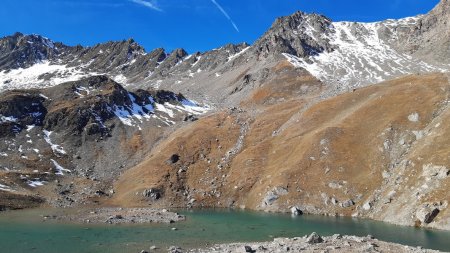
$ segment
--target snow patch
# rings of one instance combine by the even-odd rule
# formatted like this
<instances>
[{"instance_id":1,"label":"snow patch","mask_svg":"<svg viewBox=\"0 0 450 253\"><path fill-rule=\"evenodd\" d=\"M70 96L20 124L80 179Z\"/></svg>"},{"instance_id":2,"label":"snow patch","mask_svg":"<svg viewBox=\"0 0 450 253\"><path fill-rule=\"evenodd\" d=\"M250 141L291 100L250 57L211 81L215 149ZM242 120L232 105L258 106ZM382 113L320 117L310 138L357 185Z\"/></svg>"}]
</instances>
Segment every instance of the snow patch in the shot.
<instances>
[{"instance_id":1,"label":"snow patch","mask_svg":"<svg viewBox=\"0 0 450 253\"><path fill-rule=\"evenodd\" d=\"M114 81L121 84L127 84L127 78L122 74L118 74L120 75L117 75L114 77L113 78Z\"/></svg>"},{"instance_id":2,"label":"snow patch","mask_svg":"<svg viewBox=\"0 0 450 253\"><path fill-rule=\"evenodd\" d=\"M165 104L164 106L163 104L160 104L156 103L155 106L156 106L156 110L162 112L166 114L173 119L174 115L173 111L169 109L165 106L166 105L168 105L170 103L165 103Z\"/></svg>"},{"instance_id":3,"label":"snow patch","mask_svg":"<svg viewBox=\"0 0 450 253\"><path fill-rule=\"evenodd\" d=\"M67 169L66 169L56 162L55 160L51 159L50 159L55 167L56 171L55 175L61 175L61 176L65 174L62 172L66 172L71 173L71 171Z\"/></svg>"},{"instance_id":4,"label":"snow patch","mask_svg":"<svg viewBox=\"0 0 450 253\"><path fill-rule=\"evenodd\" d=\"M0 123L5 123L10 122L14 123L17 122L18 119L12 116L8 116L8 117L1 115L0 116Z\"/></svg>"},{"instance_id":5,"label":"snow patch","mask_svg":"<svg viewBox=\"0 0 450 253\"><path fill-rule=\"evenodd\" d=\"M232 60L238 57L246 52L250 47L249 45L248 47L247 47L243 49L239 52L235 54L229 56L227 60L227 62Z\"/></svg>"},{"instance_id":6,"label":"snow patch","mask_svg":"<svg viewBox=\"0 0 450 253\"><path fill-rule=\"evenodd\" d=\"M372 23L332 22L332 32L327 34L321 34L322 38L328 40L334 49L330 52L320 52L309 57L309 60L288 54L283 54L288 61L295 67L305 69L318 79L330 85L334 85L337 90L343 90L362 86L383 81L391 77L419 72L444 71L446 70L429 64L418 59L414 59L408 55L399 53L382 40L379 36L378 31L380 28L387 27L391 24L382 22ZM314 35L308 27L303 27L297 32L302 32L314 39ZM416 19L407 18L399 21L395 24L411 23Z\"/></svg>"},{"instance_id":7,"label":"snow patch","mask_svg":"<svg viewBox=\"0 0 450 253\"><path fill-rule=\"evenodd\" d=\"M31 187L35 188L39 186L43 186L45 182L46 181L41 181L41 179L37 178L30 180L27 181L27 184Z\"/></svg>"},{"instance_id":8,"label":"snow patch","mask_svg":"<svg viewBox=\"0 0 450 253\"><path fill-rule=\"evenodd\" d=\"M62 155L66 154L66 151L60 145L54 144L52 142L50 138L50 136L52 133L52 131L43 130L44 135L44 139L51 147L54 153L57 154L55 153L64 154Z\"/></svg>"},{"instance_id":9,"label":"snow patch","mask_svg":"<svg viewBox=\"0 0 450 253\"><path fill-rule=\"evenodd\" d=\"M0 184L0 191L8 191L9 192L13 191L10 187L2 184Z\"/></svg>"},{"instance_id":10,"label":"snow patch","mask_svg":"<svg viewBox=\"0 0 450 253\"><path fill-rule=\"evenodd\" d=\"M29 132L34 128L35 128L35 125L27 125L26 127L26 131Z\"/></svg>"},{"instance_id":11,"label":"snow patch","mask_svg":"<svg viewBox=\"0 0 450 253\"><path fill-rule=\"evenodd\" d=\"M84 72L79 68L75 67L68 67L65 65L52 64L48 61L43 61L24 69L22 68L12 70L6 73L5 71L0 73L0 91L6 90L17 89L43 88L57 85L66 82L79 80L83 78L94 74L95 73L88 74ZM49 80L43 80L42 75L51 76ZM47 98L41 94L42 97Z\"/></svg>"},{"instance_id":12,"label":"snow patch","mask_svg":"<svg viewBox=\"0 0 450 253\"><path fill-rule=\"evenodd\" d=\"M50 99L48 97L42 94L39 94L39 96L47 100Z\"/></svg>"},{"instance_id":13,"label":"snow patch","mask_svg":"<svg viewBox=\"0 0 450 253\"><path fill-rule=\"evenodd\" d=\"M149 120L151 117L151 115L154 111L153 105L154 99L151 97L149 97L150 104L140 105L136 103L136 99L133 94L128 93L129 98L131 102L131 106L121 106L115 105L110 109L119 119L123 124L130 126L137 126L145 120Z\"/></svg>"}]
</instances>

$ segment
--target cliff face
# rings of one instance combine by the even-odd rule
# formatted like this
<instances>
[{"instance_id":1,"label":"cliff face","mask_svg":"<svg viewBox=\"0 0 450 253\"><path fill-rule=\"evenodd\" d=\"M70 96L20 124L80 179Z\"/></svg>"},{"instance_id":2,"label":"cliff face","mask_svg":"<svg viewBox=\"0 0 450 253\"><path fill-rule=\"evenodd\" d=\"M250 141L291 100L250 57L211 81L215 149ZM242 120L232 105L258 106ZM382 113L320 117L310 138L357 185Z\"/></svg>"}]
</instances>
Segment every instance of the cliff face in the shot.
<instances>
[{"instance_id":1,"label":"cliff face","mask_svg":"<svg viewBox=\"0 0 450 253\"><path fill-rule=\"evenodd\" d=\"M418 57L424 59L429 62L435 62L447 65L449 64L450 48L450 2L447 0L441 0L437 6L427 14L420 17L417 23L408 27L398 28L399 34L400 34L398 42L396 43L397 47L400 51L409 53L415 57Z\"/></svg>"}]
</instances>

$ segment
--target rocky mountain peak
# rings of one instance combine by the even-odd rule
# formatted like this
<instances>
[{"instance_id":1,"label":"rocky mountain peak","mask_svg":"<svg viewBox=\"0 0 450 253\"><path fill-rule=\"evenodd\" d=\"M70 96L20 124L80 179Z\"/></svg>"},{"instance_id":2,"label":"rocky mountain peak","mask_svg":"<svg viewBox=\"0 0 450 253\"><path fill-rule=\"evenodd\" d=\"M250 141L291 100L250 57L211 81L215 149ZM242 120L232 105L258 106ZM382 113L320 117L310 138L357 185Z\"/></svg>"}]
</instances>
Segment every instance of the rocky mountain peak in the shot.
<instances>
[{"instance_id":1,"label":"rocky mountain peak","mask_svg":"<svg viewBox=\"0 0 450 253\"><path fill-rule=\"evenodd\" d=\"M295 30L299 28L299 26L305 23L311 24L312 25L315 23L321 23L326 22L331 23L330 19L322 15L314 13L306 13L301 11L297 11L291 15L287 16L280 17L276 19L271 28L278 27L276 26L281 27L287 29Z\"/></svg>"},{"instance_id":2,"label":"rocky mountain peak","mask_svg":"<svg viewBox=\"0 0 450 253\"><path fill-rule=\"evenodd\" d=\"M14 68L24 68L32 65L38 62L51 59L57 56L61 52L67 48L66 46L61 43L57 43L43 36L33 34L31 35L25 35L21 33L16 33L13 35L4 37L0 39L0 70L6 70Z\"/></svg>"},{"instance_id":3,"label":"rocky mountain peak","mask_svg":"<svg viewBox=\"0 0 450 253\"><path fill-rule=\"evenodd\" d=\"M289 16L281 17L276 20L271 27L255 44L255 49L258 57L278 56L282 53L286 53L300 57L308 57L325 51L327 52L332 51L332 48L327 40L322 39L319 34L328 33L332 23L332 21L323 15L313 14L309 14L299 11Z\"/></svg>"},{"instance_id":4,"label":"rocky mountain peak","mask_svg":"<svg viewBox=\"0 0 450 253\"><path fill-rule=\"evenodd\" d=\"M188 53L182 48L178 48L174 50L170 53L170 56L172 56L176 58L180 58L179 59L184 57L188 55Z\"/></svg>"}]
</instances>

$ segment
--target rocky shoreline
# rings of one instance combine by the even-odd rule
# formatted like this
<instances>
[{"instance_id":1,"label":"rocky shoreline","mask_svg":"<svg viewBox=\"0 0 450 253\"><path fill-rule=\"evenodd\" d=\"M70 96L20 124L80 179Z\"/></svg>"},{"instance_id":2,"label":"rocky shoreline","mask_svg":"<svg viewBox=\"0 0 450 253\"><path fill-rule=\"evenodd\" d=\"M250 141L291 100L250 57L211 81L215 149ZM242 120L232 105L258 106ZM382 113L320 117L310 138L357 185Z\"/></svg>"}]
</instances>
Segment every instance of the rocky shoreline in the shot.
<instances>
[{"instance_id":1,"label":"rocky shoreline","mask_svg":"<svg viewBox=\"0 0 450 253\"><path fill-rule=\"evenodd\" d=\"M399 244L380 241L369 235L365 237L350 236L337 234L332 236L322 237L315 232L308 236L291 238L276 238L270 242L246 243L222 244L207 248L184 251L179 248L171 247L168 252L177 253L183 252L200 253L209 253L258 252L272 253L283 252L303 252L307 253L311 252L341 252L345 253L354 252L392 252L401 253L405 252L424 253L436 253L441 251L425 249L418 247L412 247Z\"/></svg>"},{"instance_id":2,"label":"rocky shoreline","mask_svg":"<svg viewBox=\"0 0 450 253\"><path fill-rule=\"evenodd\" d=\"M45 215L42 217L46 220L55 220L65 222L85 223L96 224L133 224L156 223L172 223L185 220L185 216L177 213L168 211L165 209L143 208L96 208L94 209L81 209L74 212L69 212L59 215Z\"/></svg>"}]
</instances>

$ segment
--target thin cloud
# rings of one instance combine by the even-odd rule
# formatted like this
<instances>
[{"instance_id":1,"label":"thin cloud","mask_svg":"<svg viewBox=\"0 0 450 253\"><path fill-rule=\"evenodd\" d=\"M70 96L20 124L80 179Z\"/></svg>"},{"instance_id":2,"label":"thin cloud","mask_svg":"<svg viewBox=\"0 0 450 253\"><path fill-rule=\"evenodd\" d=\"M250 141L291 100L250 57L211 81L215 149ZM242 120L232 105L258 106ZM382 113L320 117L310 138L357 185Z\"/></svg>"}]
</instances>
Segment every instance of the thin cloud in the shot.
<instances>
[{"instance_id":1,"label":"thin cloud","mask_svg":"<svg viewBox=\"0 0 450 253\"><path fill-rule=\"evenodd\" d=\"M162 9L158 7L157 2L154 0L150 1L140 0L128 0L134 3L138 4L151 9L154 10L161 12L163 11Z\"/></svg>"},{"instance_id":2,"label":"thin cloud","mask_svg":"<svg viewBox=\"0 0 450 253\"><path fill-rule=\"evenodd\" d=\"M75 1L77 2L69 1L64 1L60 2L55 2L55 4L62 4L74 7L82 6L83 7L91 7L89 6L96 7L109 7L113 8L122 7L125 5L122 3L103 2L89 2Z\"/></svg>"},{"instance_id":3,"label":"thin cloud","mask_svg":"<svg viewBox=\"0 0 450 253\"><path fill-rule=\"evenodd\" d=\"M228 14L219 4L216 0L212 0L210 1L216 5L216 6L223 14L231 23L237 32L239 32L239 30L237 26Z\"/></svg>"}]
</instances>

